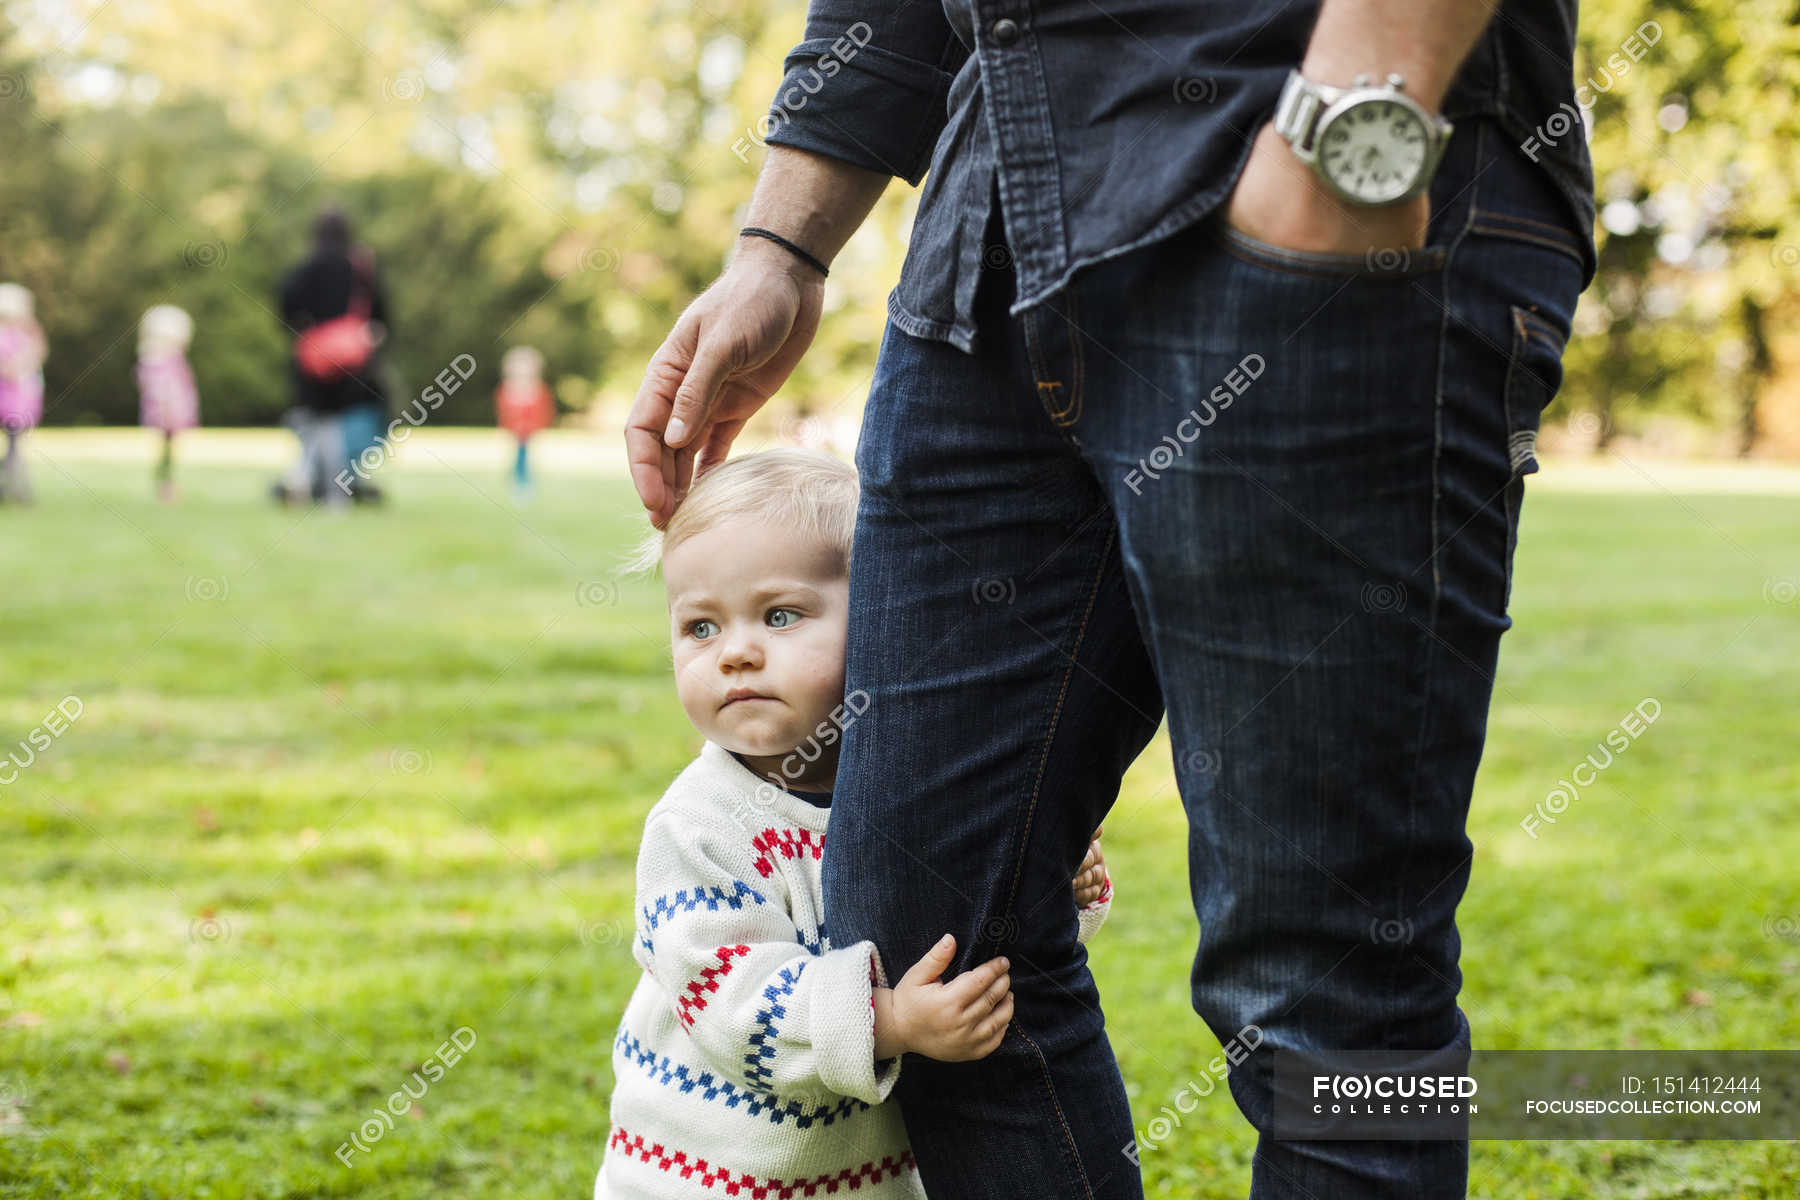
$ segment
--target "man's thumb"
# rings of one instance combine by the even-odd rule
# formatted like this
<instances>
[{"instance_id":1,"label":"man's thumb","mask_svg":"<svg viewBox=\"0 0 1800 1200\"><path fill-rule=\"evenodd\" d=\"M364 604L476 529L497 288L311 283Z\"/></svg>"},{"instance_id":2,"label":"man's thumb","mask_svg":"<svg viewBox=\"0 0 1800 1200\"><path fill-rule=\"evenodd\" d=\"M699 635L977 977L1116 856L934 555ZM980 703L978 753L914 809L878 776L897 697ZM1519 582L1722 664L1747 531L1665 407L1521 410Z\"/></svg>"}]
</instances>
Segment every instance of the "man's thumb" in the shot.
<instances>
[{"instance_id":1,"label":"man's thumb","mask_svg":"<svg viewBox=\"0 0 1800 1200\"><path fill-rule=\"evenodd\" d=\"M731 365L729 353L716 338L710 341L703 339L694 360L689 367L673 401L671 418L666 427L664 441L666 445L677 446L690 441L708 422L712 407Z\"/></svg>"}]
</instances>

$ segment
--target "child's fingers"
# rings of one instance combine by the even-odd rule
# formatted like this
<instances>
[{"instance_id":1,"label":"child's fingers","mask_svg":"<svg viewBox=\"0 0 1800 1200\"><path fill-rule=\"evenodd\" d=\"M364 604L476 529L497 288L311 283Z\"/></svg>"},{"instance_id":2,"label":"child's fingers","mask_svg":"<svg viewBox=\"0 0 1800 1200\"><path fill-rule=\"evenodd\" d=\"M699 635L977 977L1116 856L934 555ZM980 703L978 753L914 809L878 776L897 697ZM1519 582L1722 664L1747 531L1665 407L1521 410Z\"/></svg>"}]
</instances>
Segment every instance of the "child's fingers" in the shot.
<instances>
[{"instance_id":1,"label":"child's fingers","mask_svg":"<svg viewBox=\"0 0 1800 1200\"><path fill-rule=\"evenodd\" d=\"M999 979L1006 978L1010 962L1001 956L963 974L948 985L949 993L948 997L959 1010L967 1007Z\"/></svg>"},{"instance_id":2,"label":"child's fingers","mask_svg":"<svg viewBox=\"0 0 1800 1200\"><path fill-rule=\"evenodd\" d=\"M954 983L978 992L986 989L995 979L1008 973L1010 966L1010 960L1003 956L998 956L958 977Z\"/></svg>"},{"instance_id":3,"label":"child's fingers","mask_svg":"<svg viewBox=\"0 0 1800 1200\"><path fill-rule=\"evenodd\" d=\"M979 1015L983 1015L995 1009L1001 1001L1010 996L1010 975L1003 975L998 978L965 1006L965 1011Z\"/></svg>"},{"instance_id":4,"label":"child's fingers","mask_svg":"<svg viewBox=\"0 0 1800 1200\"><path fill-rule=\"evenodd\" d=\"M988 1041L993 1041L997 1045L1011 1019L1013 1012L1013 998L1009 993L1000 1003L993 1012L977 1029L977 1041L985 1047L983 1054L990 1053L994 1047L987 1046Z\"/></svg>"}]
</instances>

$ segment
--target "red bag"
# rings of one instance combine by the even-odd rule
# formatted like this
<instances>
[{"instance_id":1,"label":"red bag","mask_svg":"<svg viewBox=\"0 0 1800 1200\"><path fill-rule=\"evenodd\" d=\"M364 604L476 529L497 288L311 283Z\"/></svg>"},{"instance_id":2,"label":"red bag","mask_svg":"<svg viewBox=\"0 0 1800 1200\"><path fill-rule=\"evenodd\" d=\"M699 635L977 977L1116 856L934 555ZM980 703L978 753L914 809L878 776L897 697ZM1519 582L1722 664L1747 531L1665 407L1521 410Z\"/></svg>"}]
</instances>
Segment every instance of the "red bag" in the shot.
<instances>
[{"instance_id":1,"label":"red bag","mask_svg":"<svg viewBox=\"0 0 1800 1200\"><path fill-rule=\"evenodd\" d=\"M368 316L370 303L366 278L367 261L360 255L353 260L355 272L349 311L341 316L313 325L299 334L295 344L295 357L302 374L320 382L334 382L358 373L368 365L380 341Z\"/></svg>"}]
</instances>

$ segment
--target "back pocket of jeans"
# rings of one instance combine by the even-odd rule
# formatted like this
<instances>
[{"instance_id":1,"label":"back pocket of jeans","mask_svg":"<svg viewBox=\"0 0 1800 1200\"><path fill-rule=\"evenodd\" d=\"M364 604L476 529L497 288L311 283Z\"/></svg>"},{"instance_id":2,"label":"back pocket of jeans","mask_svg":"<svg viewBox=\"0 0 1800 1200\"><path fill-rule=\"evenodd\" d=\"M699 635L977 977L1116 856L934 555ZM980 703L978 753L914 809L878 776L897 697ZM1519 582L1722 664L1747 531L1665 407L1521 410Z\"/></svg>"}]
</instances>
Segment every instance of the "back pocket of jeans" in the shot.
<instances>
[{"instance_id":1,"label":"back pocket of jeans","mask_svg":"<svg viewBox=\"0 0 1800 1200\"><path fill-rule=\"evenodd\" d=\"M1563 374L1562 358L1567 336L1553 322L1531 310L1514 304L1511 308L1513 343L1505 388L1507 451L1512 475L1516 477L1539 471L1536 449L1542 414L1559 390Z\"/></svg>"}]
</instances>

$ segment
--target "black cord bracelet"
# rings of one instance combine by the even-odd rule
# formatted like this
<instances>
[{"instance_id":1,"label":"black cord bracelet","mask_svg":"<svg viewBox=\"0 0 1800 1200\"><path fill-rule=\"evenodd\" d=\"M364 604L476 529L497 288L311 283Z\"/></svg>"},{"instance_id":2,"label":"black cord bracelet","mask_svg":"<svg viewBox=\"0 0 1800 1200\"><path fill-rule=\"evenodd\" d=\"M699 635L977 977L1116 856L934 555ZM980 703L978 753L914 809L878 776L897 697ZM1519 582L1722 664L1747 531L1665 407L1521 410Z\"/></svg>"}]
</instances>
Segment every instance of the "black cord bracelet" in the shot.
<instances>
[{"instance_id":1,"label":"black cord bracelet","mask_svg":"<svg viewBox=\"0 0 1800 1200\"><path fill-rule=\"evenodd\" d=\"M758 227L745 227L740 230L740 236L746 234L764 237L781 245L821 272L822 276L828 276L829 272L828 267L817 258L785 238L769 230Z\"/></svg>"}]
</instances>

